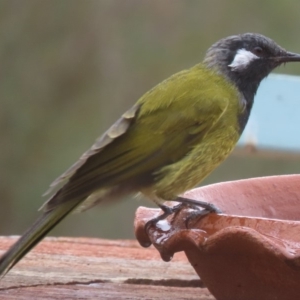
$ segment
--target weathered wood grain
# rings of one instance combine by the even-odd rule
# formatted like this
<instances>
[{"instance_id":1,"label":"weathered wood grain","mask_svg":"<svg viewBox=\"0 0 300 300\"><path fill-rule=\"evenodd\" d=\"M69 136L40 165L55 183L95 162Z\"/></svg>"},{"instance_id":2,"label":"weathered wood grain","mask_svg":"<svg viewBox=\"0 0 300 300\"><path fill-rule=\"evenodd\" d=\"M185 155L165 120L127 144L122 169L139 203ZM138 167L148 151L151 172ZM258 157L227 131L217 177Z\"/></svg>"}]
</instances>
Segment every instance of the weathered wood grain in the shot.
<instances>
[{"instance_id":1,"label":"weathered wood grain","mask_svg":"<svg viewBox=\"0 0 300 300\"><path fill-rule=\"evenodd\" d=\"M168 263L162 261L157 251L153 248L142 249L136 241L126 240L119 240L115 241L98 239L82 238L46 238L5 276L0 282L0 299L116 299L214 299L206 288L201 288L202 284L183 253L176 254L172 261ZM0 254L15 241L17 237L0 237Z\"/></svg>"}]
</instances>

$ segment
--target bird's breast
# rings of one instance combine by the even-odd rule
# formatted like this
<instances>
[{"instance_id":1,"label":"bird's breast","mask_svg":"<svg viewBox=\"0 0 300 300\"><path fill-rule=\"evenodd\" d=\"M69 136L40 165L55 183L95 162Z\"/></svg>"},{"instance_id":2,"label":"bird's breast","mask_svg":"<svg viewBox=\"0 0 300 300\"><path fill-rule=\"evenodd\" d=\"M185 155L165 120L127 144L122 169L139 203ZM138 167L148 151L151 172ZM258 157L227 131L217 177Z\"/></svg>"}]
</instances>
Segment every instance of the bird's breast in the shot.
<instances>
[{"instance_id":1,"label":"bird's breast","mask_svg":"<svg viewBox=\"0 0 300 300\"><path fill-rule=\"evenodd\" d=\"M239 138L239 131L235 121L223 125L221 125L207 134L199 144L195 145L187 155L179 161L173 164L163 167L160 173L162 174L161 179L157 182L153 188L157 197L166 200L174 199L178 195L196 186L217 167L220 163L224 161L234 148Z\"/></svg>"}]
</instances>

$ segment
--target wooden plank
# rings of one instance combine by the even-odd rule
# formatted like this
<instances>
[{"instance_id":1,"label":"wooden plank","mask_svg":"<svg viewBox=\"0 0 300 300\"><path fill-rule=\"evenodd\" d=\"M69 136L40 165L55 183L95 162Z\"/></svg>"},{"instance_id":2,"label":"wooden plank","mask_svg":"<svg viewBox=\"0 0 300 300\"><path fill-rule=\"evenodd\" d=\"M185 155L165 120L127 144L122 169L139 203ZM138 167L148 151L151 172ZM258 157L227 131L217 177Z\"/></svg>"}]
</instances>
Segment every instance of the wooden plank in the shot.
<instances>
[{"instance_id":1,"label":"wooden plank","mask_svg":"<svg viewBox=\"0 0 300 300\"><path fill-rule=\"evenodd\" d=\"M200 290L193 288L185 288L144 285L126 284L98 283L99 284L83 285L68 285L60 286L56 285L52 286L39 286L22 288L18 288L11 290L7 290L0 293L1 299L6 299L10 300L15 299L21 300L36 299L48 300L53 299L128 299L158 299L162 300L173 299L196 299L209 300L216 299L205 289Z\"/></svg>"},{"instance_id":2,"label":"wooden plank","mask_svg":"<svg viewBox=\"0 0 300 300\"><path fill-rule=\"evenodd\" d=\"M5 276L0 282L0 299L36 299L37 294L39 299L204 299L210 300L215 298L205 288L201 288L202 284L183 253L176 254L172 261L168 263L162 261L157 251L153 247L142 249L136 241L126 240L113 241L109 240L84 238L46 238ZM17 237L0 237L0 255L15 241Z\"/></svg>"}]
</instances>

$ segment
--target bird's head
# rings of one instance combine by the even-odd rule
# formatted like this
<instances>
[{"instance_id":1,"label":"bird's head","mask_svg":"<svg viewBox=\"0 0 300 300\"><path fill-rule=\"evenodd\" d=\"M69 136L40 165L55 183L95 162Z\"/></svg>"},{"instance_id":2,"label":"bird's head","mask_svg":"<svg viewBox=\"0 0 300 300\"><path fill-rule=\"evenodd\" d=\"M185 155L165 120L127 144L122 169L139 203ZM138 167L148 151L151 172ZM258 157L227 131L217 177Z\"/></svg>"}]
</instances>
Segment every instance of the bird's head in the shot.
<instances>
[{"instance_id":1,"label":"bird's head","mask_svg":"<svg viewBox=\"0 0 300 300\"><path fill-rule=\"evenodd\" d=\"M283 63L295 61L300 61L300 55L287 51L278 45L271 39L260 34L251 33L239 34L241 35L230 36L220 40L210 47L207 52L204 61L204 63L207 67L215 69L218 73L224 75L232 81L247 100L252 100L248 98L253 98L262 79L266 77L271 71Z\"/></svg>"}]
</instances>

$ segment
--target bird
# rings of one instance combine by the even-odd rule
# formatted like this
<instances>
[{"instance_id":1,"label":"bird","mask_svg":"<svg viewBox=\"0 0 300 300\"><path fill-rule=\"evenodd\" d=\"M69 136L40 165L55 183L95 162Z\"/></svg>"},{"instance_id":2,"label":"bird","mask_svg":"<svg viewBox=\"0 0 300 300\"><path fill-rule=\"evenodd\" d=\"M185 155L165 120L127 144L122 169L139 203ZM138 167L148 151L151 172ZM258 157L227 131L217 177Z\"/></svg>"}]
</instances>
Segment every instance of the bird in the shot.
<instances>
[{"instance_id":1,"label":"bird","mask_svg":"<svg viewBox=\"0 0 300 300\"><path fill-rule=\"evenodd\" d=\"M243 33L220 39L208 49L202 62L188 69L178 72L160 83L147 92L108 129L79 160L50 185L50 197L42 207L43 212L36 221L0 258L0 276L2 277L53 228L70 213L82 211L101 203L121 199L126 195L140 193L154 202L163 210L162 215L156 218L155 223L178 210L182 204L202 207L202 211L220 213L219 209L210 203L185 198L181 196L184 192L195 187L223 161L227 158L235 146L247 123L254 101L255 95L262 80L275 68L288 62L300 61L300 54L289 52L267 37L257 33ZM165 201L177 201L179 204L172 207L165 205Z\"/></svg>"}]
</instances>

